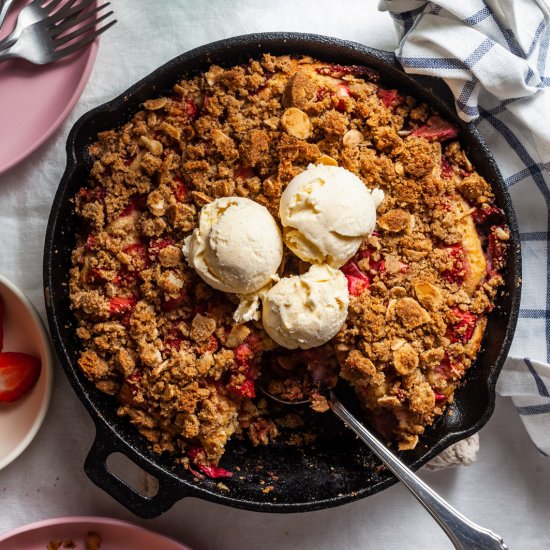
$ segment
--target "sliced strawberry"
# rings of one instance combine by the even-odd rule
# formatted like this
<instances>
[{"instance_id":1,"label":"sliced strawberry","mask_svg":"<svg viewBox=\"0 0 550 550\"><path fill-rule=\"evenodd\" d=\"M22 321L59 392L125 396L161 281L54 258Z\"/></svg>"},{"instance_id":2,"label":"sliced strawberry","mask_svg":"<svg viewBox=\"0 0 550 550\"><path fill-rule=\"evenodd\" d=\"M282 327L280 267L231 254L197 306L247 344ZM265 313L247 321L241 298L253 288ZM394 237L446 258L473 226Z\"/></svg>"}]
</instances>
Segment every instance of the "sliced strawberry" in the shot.
<instances>
[{"instance_id":1,"label":"sliced strawberry","mask_svg":"<svg viewBox=\"0 0 550 550\"><path fill-rule=\"evenodd\" d=\"M237 347L232 351L234 351L235 363L240 367L247 367L251 364L254 354L250 346L246 343L242 343Z\"/></svg>"},{"instance_id":2,"label":"sliced strawberry","mask_svg":"<svg viewBox=\"0 0 550 550\"><path fill-rule=\"evenodd\" d=\"M350 75L363 78L370 81L377 81L379 78L379 74L374 70L368 67L359 65L348 65L332 64L316 68L316 72L321 75L330 76L334 78L340 78L346 75Z\"/></svg>"},{"instance_id":3,"label":"sliced strawberry","mask_svg":"<svg viewBox=\"0 0 550 550\"><path fill-rule=\"evenodd\" d=\"M231 384L227 386L228 391L240 397L253 398L256 396L255 389L254 381L251 379L247 379L239 386L235 386Z\"/></svg>"},{"instance_id":4,"label":"sliced strawberry","mask_svg":"<svg viewBox=\"0 0 550 550\"><path fill-rule=\"evenodd\" d=\"M429 141L443 141L457 137L459 132L458 127L447 121L446 121L439 117L434 115L428 119L425 125L421 126L412 132L407 138L418 137L422 137Z\"/></svg>"},{"instance_id":5,"label":"sliced strawberry","mask_svg":"<svg viewBox=\"0 0 550 550\"><path fill-rule=\"evenodd\" d=\"M377 96L383 103L387 108L392 109L396 108L404 102L404 98L394 89L389 90L385 89L379 88L377 92Z\"/></svg>"},{"instance_id":6,"label":"sliced strawberry","mask_svg":"<svg viewBox=\"0 0 550 550\"><path fill-rule=\"evenodd\" d=\"M358 296L368 289L370 285L370 278L362 272L354 261L349 260L345 265L341 267L341 271L345 274L348 282L348 292L353 296Z\"/></svg>"},{"instance_id":7,"label":"sliced strawberry","mask_svg":"<svg viewBox=\"0 0 550 550\"><path fill-rule=\"evenodd\" d=\"M109 300L109 310L112 315L120 315L134 308L137 302L136 297L114 297Z\"/></svg>"},{"instance_id":8,"label":"sliced strawberry","mask_svg":"<svg viewBox=\"0 0 550 550\"><path fill-rule=\"evenodd\" d=\"M203 448L196 446L189 446L187 450L187 454L189 458L193 463L196 466L207 476L214 479L219 478L225 478L232 477L233 473L220 467L210 466L203 464L202 461L206 459L206 454Z\"/></svg>"},{"instance_id":9,"label":"sliced strawberry","mask_svg":"<svg viewBox=\"0 0 550 550\"><path fill-rule=\"evenodd\" d=\"M452 318L457 320L448 325L446 335L450 340L452 342L459 342L466 343L471 339L477 322L477 316L468 311L464 312L456 308L451 309Z\"/></svg>"},{"instance_id":10,"label":"sliced strawberry","mask_svg":"<svg viewBox=\"0 0 550 550\"><path fill-rule=\"evenodd\" d=\"M443 275L449 282L460 283L464 282L466 262L466 257L464 249L461 245L454 245L446 248L452 261L452 265L450 269L443 271Z\"/></svg>"},{"instance_id":11,"label":"sliced strawberry","mask_svg":"<svg viewBox=\"0 0 550 550\"><path fill-rule=\"evenodd\" d=\"M5 402L11 402L19 399L29 392L35 385L39 377L41 369L41 361L37 358L23 353L9 352L2 352L0 355L0 401Z\"/></svg>"},{"instance_id":12,"label":"sliced strawberry","mask_svg":"<svg viewBox=\"0 0 550 550\"><path fill-rule=\"evenodd\" d=\"M3 347L4 332L3 329L3 321L4 305L2 300L0 296L0 352L2 351Z\"/></svg>"}]
</instances>

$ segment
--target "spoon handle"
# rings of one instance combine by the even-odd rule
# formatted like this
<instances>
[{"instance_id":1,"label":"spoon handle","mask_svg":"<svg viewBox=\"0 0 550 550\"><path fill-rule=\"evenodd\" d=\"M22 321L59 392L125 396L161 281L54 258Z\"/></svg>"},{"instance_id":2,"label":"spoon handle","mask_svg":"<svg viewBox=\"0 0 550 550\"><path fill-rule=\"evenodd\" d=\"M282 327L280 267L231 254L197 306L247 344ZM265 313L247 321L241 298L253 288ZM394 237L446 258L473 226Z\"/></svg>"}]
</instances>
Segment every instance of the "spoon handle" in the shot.
<instances>
[{"instance_id":1,"label":"spoon handle","mask_svg":"<svg viewBox=\"0 0 550 550\"><path fill-rule=\"evenodd\" d=\"M508 550L502 538L488 529L479 526L469 520L451 506L417 476L360 423L341 403L332 392L329 399L331 409L378 457L385 465L412 493L440 525L454 545L457 550Z\"/></svg>"}]
</instances>

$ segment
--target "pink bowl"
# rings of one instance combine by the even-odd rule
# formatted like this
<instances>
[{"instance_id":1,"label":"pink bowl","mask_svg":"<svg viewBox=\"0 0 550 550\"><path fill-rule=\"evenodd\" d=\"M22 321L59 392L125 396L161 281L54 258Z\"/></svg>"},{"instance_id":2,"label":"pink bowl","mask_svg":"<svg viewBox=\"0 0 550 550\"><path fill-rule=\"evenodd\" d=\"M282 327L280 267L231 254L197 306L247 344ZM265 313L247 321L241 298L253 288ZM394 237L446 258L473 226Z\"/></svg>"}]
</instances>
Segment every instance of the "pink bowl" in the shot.
<instances>
[{"instance_id":1,"label":"pink bowl","mask_svg":"<svg viewBox=\"0 0 550 550\"><path fill-rule=\"evenodd\" d=\"M91 516L73 516L49 519L26 525L12 530L0 536L0 543L2 550L44 550L50 541L62 541L68 539L72 539L76 545L74 550L84 550L84 538L89 531L94 531L99 533L102 539L101 550L191 550L191 548L173 540L130 523L110 518Z\"/></svg>"},{"instance_id":2,"label":"pink bowl","mask_svg":"<svg viewBox=\"0 0 550 550\"><path fill-rule=\"evenodd\" d=\"M78 100L87 82L93 66L98 47L98 39L63 60L48 65L38 66L19 59L8 60L0 63L0 175L25 158L46 141L66 118ZM7 36L14 27L19 8L28 1L17 3L10 11L0 33L0 38Z\"/></svg>"}]
</instances>

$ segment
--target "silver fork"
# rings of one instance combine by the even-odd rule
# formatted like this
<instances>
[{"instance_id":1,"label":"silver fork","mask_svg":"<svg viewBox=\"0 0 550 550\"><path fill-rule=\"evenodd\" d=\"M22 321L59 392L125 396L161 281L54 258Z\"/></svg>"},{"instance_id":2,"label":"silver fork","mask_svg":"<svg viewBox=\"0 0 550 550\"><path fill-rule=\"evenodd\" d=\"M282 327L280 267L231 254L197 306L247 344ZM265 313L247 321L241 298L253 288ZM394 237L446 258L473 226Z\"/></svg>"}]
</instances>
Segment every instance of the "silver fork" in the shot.
<instances>
[{"instance_id":1,"label":"silver fork","mask_svg":"<svg viewBox=\"0 0 550 550\"><path fill-rule=\"evenodd\" d=\"M13 31L6 37L0 41L0 50L12 45L19 37L24 28L48 17L63 0L34 0L22 8L18 15L16 25ZM10 8L15 0L5 0L0 10L0 27L1 27ZM68 10L76 0L72 0L58 11L62 12L66 9Z\"/></svg>"},{"instance_id":2,"label":"silver fork","mask_svg":"<svg viewBox=\"0 0 550 550\"><path fill-rule=\"evenodd\" d=\"M0 61L12 58L21 58L36 64L44 64L56 61L74 52L92 41L102 33L115 24L118 20L112 20L97 29L97 25L112 15L113 10L98 17L97 13L109 6L109 2L90 10L85 9L96 1L94 0L85 0L75 5L76 0L69 0L72 7L65 9L65 6L46 19L37 22L23 29L17 41L10 46L0 52Z\"/></svg>"}]
</instances>

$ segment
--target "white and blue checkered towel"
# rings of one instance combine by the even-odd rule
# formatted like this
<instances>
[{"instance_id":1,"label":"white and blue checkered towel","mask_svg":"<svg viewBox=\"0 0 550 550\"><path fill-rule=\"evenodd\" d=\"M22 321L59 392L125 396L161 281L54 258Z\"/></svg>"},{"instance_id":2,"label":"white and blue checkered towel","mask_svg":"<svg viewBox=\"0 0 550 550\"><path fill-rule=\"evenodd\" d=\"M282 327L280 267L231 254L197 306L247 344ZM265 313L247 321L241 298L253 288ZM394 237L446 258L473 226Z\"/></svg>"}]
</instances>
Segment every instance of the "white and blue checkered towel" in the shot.
<instances>
[{"instance_id":1,"label":"white and blue checkered towel","mask_svg":"<svg viewBox=\"0 0 550 550\"><path fill-rule=\"evenodd\" d=\"M400 36L400 43L396 55L406 72L442 77L454 94L457 111L462 120L475 123L494 155L510 192L518 219L522 245L523 286L519 321L510 353L498 382L497 391L502 395L511 397L537 448L545 455L550 455L550 146L550 7L544 0L380 0L379 9L391 13Z\"/></svg>"}]
</instances>

